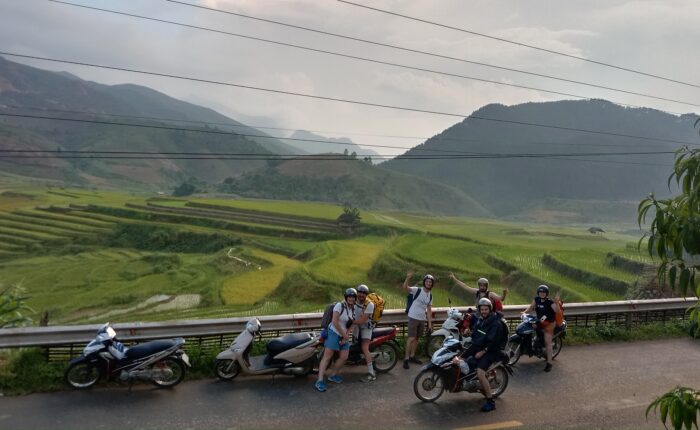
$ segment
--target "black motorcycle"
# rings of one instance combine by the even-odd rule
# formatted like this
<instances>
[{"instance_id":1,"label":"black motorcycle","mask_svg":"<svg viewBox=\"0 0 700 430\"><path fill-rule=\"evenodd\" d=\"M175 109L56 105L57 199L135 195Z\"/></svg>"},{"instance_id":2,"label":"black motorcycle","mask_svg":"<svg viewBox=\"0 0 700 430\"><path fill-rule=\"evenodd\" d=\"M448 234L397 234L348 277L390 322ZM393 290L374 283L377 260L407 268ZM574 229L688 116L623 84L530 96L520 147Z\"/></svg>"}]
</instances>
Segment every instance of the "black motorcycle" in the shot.
<instances>
[{"instance_id":1,"label":"black motorcycle","mask_svg":"<svg viewBox=\"0 0 700 430\"><path fill-rule=\"evenodd\" d=\"M447 390L452 393L464 391L474 393L481 391L481 385L477 376L476 369L465 369L453 363L453 358L461 354L464 350L464 346L458 339L448 338L440 349L433 354L430 363L426 364L415 378L413 386L415 395L424 402L432 402L436 400ZM489 382L493 398L498 397L506 390L512 370L507 363L507 357L503 353L503 360L494 362L486 372L486 376Z\"/></svg>"},{"instance_id":2,"label":"black motorcycle","mask_svg":"<svg viewBox=\"0 0 700 430\"><path fill-rule=\"evenodd\" d=\"M159 387L173 387L182 381L185 375L186 366L190 366L188 355L180 348L186 342L181 338L165 340L156 340L140 344L127 348L117 340L115 330L107 323L98 330L95 338L87 344L80 357L72 359L64 375L65 381L71 386L78 389L85 389L93 386L103 377L112 380L132 381L136 380L149 381Z\"/></svg>"},{"instance_id":3,"label":"black motorcycle","mask_svg":"<svg viewBox=\"0 0 700 430\"><path fill-rule=\"evenodd\" d=\"M505 350L509 357L509 365L515 365L523 354L540 358L546 358L546 351L544 345L544 340L542 330L536 328L537 318L532 315L526 314L522 316L522 322L516 327L516 333L509 337ZM563 339L566 334L566 321L561 325L556 327L554 331L552 343L553 353L551 358L555 358L561 351L563 344Z\"/></svg>"}]
</instances>

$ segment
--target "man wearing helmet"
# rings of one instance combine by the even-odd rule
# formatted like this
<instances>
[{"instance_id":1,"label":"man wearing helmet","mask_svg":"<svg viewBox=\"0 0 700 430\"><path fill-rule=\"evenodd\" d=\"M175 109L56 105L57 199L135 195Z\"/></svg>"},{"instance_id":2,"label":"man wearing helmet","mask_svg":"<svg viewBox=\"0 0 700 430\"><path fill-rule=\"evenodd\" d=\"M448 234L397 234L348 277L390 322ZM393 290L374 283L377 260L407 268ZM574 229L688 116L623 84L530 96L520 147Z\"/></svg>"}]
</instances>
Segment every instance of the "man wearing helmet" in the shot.
<instances>
[{"instance_id":1,"label":"man wearing helmet","mask_svg":"<svg viewBox=\"0 0 700 430\"><path fill-rule=\"evenodd\" d=\"M345 290L344 296L345 301L336 303L333 309L333 316L328 328L328 337L325 342L325 348L323 356L319 365L318 378L315 384L315 388L321 392L326 391L326 385L324 379L324 375L329 363L335 352L339 352L339 356L330 372L328 380L337 383L341 383L344 379L338 374L347 359L350 347L349 342L350 328L354 320L354 308L357 297L357 291L353 288L349 288Z\"/></svg>"},{"instance_id":2,"label":"man wearing helmet","mask_svg":"<svg viewBox=\"0 0 700 430\"><path fill-rule=\"evenodd\" d=\"M469 293L475 295L476 303L482 298L488 298L492 303L505 302L509 289L503 289L502 295L500 296L489 290L489 283L488 279L482 277L477 280L478 289L470 287L465 283L460 280L451 272L449 274L450 279Z\"/></svg>"},{"instance_id":3,"label":"man wearing helmet","mask_svg":"<svg viewBox=\"0 0 700 430\"><path fill-rule=\"evenodd\" d=\"M487 377L486 372L493 363L503 359L502 350L507 339L507 334L500 316L493 310L493 306L490 300L482 297L477 304L479 316L472 324L472 345L462 354L462 358L455 358L455 364L459 364L460 360L466 359L470 369L477 368L477 376L480 382L486 400L480 411L489 412L495 409L495 401L492 396L491 388Z\"/></svg>"},{"instance_id":4,"label":"man wearing helmet","mask_svg":"<svg viewBox=\"0 0 700 430\"><path fill-rule=\"evenodd\" d=\"M554 301L549 298L549 288L545 285L540 285L537 289L537 295L527 309L522 314L527 314L534 308L537 314L537 327L542 331L546 350L546 356L547 362L544 369L545 373L551 371L552 367L552 357L553 353L552 342L554 330L556 325L555 320L556 313L559 312L559 307ZM558 300L558 295L554 298Z\"/></svg>"},{"instance_id":5,"label":"man wearing helmet","mask_svg":"<svg viewBox=\"0 0 700 430\"><path fill-rule=\"evenodd\" d=\"M415 357L418 341L422 334L425 322L427 321L428 332L432 332L432 296L431 291L434 285L435 280L432 275L426 274L423 278L421 287L415 285L409 287L409 283L413 275L413 271L408 271L403 286L404 290L414 298L408 310L408 320L407 339L405 351L405 357L403 367L408 370L410 361L417 364L422 364L420 360Z\"/></svg>"},{"instance_id":6,"label":"man wearing helmet","mask_svg":"<svg viewBox=\"0 0 700 430\"><path fill-rule=\"evenodd\" d=\"M354 308L354 323L353 335L355 340L359 340L364 357L367 364L368 374L360 380L363 382L375 381L376 377L369 348L372 337L374 322L371 318L374 312L375 304L366 298L369 294L369 289L366 285L362 284L357 287L357 302Z\"/></svg>"}]
</instances>

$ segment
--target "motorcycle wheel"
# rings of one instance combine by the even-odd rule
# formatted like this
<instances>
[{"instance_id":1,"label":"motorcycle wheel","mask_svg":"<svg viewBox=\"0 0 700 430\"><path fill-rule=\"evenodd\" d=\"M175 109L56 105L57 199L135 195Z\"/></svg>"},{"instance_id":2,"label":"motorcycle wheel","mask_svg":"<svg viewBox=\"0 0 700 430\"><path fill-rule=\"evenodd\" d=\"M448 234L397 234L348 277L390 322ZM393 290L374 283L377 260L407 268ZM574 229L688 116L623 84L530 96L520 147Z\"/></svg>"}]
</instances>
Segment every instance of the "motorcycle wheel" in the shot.
<instances>
[{"instance_id":1,"label":"motorcycle wheel","mask_svg":"<svg viewBox=\"0 0 700 430\"><path fill-rule=\"evenodd\" d=\"M509 360L508 364L512 366L516 364L519 360L522 354L521 343L510 341L506 344L505 353L508 354Z\"/></svg>"},{"instance_id":2,"label":"motorcycle wheel","mask_svg":"<svg viewBox=\"0 0 700 430\"><path fill-rule=\"evenodd\" d=\"M375 348L370 352L376 352L377 354L373 361L373 366L376 372L381 373L389 372L398 362L398 352L394 345L388 343L384 343Z\"/></svg>"},{"instance_id":3,"label":"motorcycle wheel","mask_svg":"<svg viewBox=\"0 0 700 430\"><path fill-rule=\"evenodd\" d=\"M487 375L488 379L491 387L492 395L495 398L501 395L506 389L508 385L509 380L509 376L507 372L503 366L499 366L491 370Z\"/></svg>"},{"instance_id":4,"label":"motorcycle wheel","mask_svg":"<svg viewBox=\"0 0 700 430\"><path fill-rule=\"evenodd\" d=\"M552 358L555 358L560 353L563 346L562 338L561 337L557 337L553 339L552 344L552 349L553 351Z\"/></svg>"},{"instance_id":5,"label":"motorcycle wheel","mask_svg":"<svg viewBox=\"0 0 700 430\"><path fill-rule=\"evenodd\" d=\"M64 378L67 384L76 389L86 389L91 387L98 382L101 376L101 372L98 366L87 362L73 363L67 368L64 374Z\"/></svg>"},{"instance_id":6,"label":"motorcycle wheel","mask_svg":"<svg viewBox=\"0 0 700 430\"><path fill-rule=\"evenodd\" d=\"M439 335L437 336L431 336L428 341L426 347L426 352L429 357L433 357L432 356L437 350L441 348L445 340L444 336Z\"/></svg>"},{"instance_id":7,"label":"motorcycle wheel","mask_svg":"<svg viewBox=\"0 0 700 430\"><path fill-rule=\"evenodd\" d=\"M234 379L238 375L240 371L240 366L238 362L230 359L220 359L215 361L215 373L218 378L226 381Z\"/></svg>"},{"instance_id":8,"label":"motorcycle wheel","mask_svg":"<svg viewBox=\"0 0 700 430\"><path fill-rule=\"evenodd\" d=\"M445 385L442 377L437 369L433 368L434 369L428 369L421 372L415 378L413 386L415 395L423 402L434 402L442 395L445 389Z\"/></svg>"},{"instance_id":9,"label":"motorcycle wheel","mask_svg":"<svg viewBox=\"0 0 700 430\"><path fill-rule=\"evenodd\" d=\"M154 378L151 382L155 385L162 388L168 388L173 387L178 384L184 379L185 373L185 365L180 360L173 357L167 357L151 365L151 369L157 369L167 374L167 377L161 378Z\"/></svg>"}]
</instances>

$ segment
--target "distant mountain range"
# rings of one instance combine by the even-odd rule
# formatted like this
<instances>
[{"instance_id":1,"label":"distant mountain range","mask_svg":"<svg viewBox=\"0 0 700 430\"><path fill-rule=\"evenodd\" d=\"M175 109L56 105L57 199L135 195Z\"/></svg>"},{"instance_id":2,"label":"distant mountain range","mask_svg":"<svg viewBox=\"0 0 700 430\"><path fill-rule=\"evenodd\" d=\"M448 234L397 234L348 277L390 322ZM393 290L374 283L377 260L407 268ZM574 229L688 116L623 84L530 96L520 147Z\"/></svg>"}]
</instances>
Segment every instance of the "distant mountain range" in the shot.
<instances>
[{"instance_id":1,"label":"distant mountain range","mask_svg":"<svg viewBox=\"0 0 700 430\"><path fill-rule=\"evenodd\" d=\"M292 146L305 153L312 154L337 153L342 153L346 150L350 153L355 152L360 159L364 156L368 156L372 157L380 155L376 151L359 146L350 139L345 137L337 138L330 138L304 130L297 130L288 137L294 139L301 139L299 140L284 140L288 145Z\"/></svg>"},{"instance_id":2,"label":"distant mountain range","mask_svg":"<svg viewBox=\"0 0 700 430\"><path fill-rule=\"evenodd\" d=\"M666 184L674 158L673 154L635 155L631 152L675 151L684 142L700 142L693 126L697 115L676 116L652 109L623 107L603 100L564 101L507 106L492 103L476 111L472 116L434 136L397 159L374 166L362 160L363 155L376 153L346 138L328 138L308 131L296 130L290 137L304 141L278 139L204 107L184 102L148 88L135 85L104 85L83 80L67 72L51 72L0 59L0 113L84 119L159 127L200 129L196 131L120 126L0 116L0 146L4 149L132 151L213 153L209 160L44 158L0 159L0 172L85 185L171 189L191 177L211 184L212 189L244 196L324 201L353 204L366 209L380 208L551 222L603 222L607 220L633 221L636 204L651 191L661 196L670 194ZM235 160L217 153L276 155L342 154L347 148L348 160L339 161L305 160ZM410 159L405 155L425 155L425 150L439 150L431 153L445 155L438 159ZM617 134L587 133L580 130L602 131ZM256 136L224 135L221 131Z\"/></svg>"}]
</instances>

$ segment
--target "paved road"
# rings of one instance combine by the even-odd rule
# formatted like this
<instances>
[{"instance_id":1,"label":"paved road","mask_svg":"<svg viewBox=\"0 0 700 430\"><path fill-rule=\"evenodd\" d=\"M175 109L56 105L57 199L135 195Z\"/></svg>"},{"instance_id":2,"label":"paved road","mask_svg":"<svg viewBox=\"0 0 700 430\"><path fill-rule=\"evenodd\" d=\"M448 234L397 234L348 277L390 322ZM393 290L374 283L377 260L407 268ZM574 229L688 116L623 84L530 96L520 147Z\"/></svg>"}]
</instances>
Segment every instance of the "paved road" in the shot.
<instances>
[{"instance_id":1,"label":"paved road","mask_svg":"<svg viewBox=\"0 0 700 430\"><path fill-rule=\"evenodd\" d=\"M172 390L159 390L146 385L136 386L131 392L125 387L98 388L86 392L70 391L0 398L0 429L93 429L97 428L228 429L233 428L298 429L429 428L433 429L564 428L592 429L596 428L663 429L655 416L647 422L644 417L645 408L655 396L677 385L700 387L700 342L684 338L663 341L607 344L564 348L551 374L542 373L543 361L524 357L516 367L516 372L504 396L497 400L497 410L486 415L477 411L483 399L478 395L465 393L445 394L434 404L422 404L413 394L412 381L419 368L415 365L409 370L398 368L369 385L359 382L362 372L361 367L349 368L342 385L330 384L327 393L318 393L312 389L313 378L276 377L243 377L231 382L204 380L186 382Z\"/></svg>"}]
</instances>

